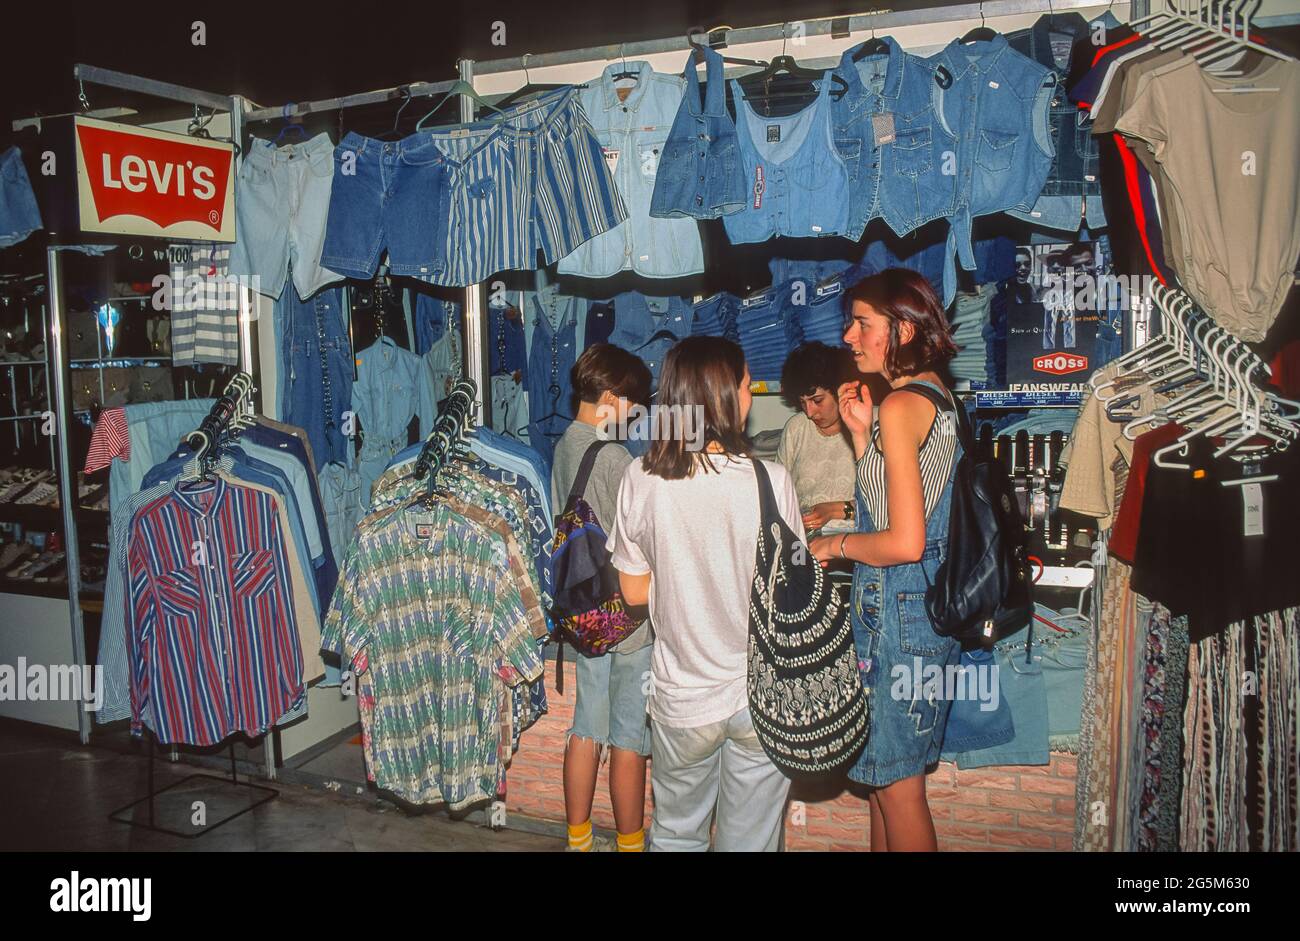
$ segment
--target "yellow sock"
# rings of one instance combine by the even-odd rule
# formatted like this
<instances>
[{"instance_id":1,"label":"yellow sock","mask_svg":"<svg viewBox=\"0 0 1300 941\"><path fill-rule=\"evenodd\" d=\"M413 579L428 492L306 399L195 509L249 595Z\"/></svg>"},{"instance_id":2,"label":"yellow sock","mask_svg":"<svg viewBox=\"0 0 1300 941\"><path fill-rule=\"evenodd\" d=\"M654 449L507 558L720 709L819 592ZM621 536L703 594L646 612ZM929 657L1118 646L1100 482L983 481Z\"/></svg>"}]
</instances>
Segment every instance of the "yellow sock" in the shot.
<instances>
[{"instance_id":1,"label":"yellow sock","mask_svg":"<svg viewBox=\"0 0 1300 941\"><path fill-rule=\"evenodd\" d=\"M617 833L617 848L618 852L643 852L645 847L645 832L643 828L635 832L629 834Z\"/></svg>"},{"instance_id":2,"label":"yellow sock","mask_svg":"<svg viewBox=\"0 0 1300 941\"><path fill-rule=\"evenodd\" d=\"M590 820L578 825L567 824L568 842L570 848L582 852L590 852L593 846L594 840L592 824Z\"/></svg>"}]
</instances>

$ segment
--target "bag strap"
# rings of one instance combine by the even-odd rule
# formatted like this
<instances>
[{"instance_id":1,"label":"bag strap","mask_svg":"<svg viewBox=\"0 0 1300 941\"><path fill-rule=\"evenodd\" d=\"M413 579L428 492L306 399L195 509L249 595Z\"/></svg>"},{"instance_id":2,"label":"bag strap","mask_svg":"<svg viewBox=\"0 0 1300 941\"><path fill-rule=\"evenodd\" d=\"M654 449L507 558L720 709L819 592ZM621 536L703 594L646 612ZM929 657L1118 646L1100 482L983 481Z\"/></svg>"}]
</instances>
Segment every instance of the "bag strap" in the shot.
<instances>
[{"instance_id":1,"label":"bag strap","mask_svg":"<svg viewBox=\"0 0 1300 941\"><path fill-rule=\"evenodd\" d=\"M927 384L917 381L899 387L893 391L910 391L923 396L932 402L938 411L946 410L954 412L958 437L964 452L970 456L972 461L976 459L973 433L969 426L965 407L959 407L943 393Z\"/></svg>"},{"instance_id":2,"label":"bag strap","mask_svg":"<svg viewBox=\"0 0 1300 941\"><path fill-rule=\"evenodd\" d=\"M772 522L780 517L769 476L761 460L757 458L751 458L759 491L760 515L760 528L765 528Z\"/></svg>"},{"instance_id":3,"label":"bag strap","mask_svg":"<svg viewBox=\"0 0 1300 941\"><path fill-rule=\"evenodd\" d=\"M617 443L613 441L596 441L591 444L585 452L564 507L566 511L573 506L576 500L584 494L597 457L600 450L607 445Z\"/></svg>"}]
</instances>

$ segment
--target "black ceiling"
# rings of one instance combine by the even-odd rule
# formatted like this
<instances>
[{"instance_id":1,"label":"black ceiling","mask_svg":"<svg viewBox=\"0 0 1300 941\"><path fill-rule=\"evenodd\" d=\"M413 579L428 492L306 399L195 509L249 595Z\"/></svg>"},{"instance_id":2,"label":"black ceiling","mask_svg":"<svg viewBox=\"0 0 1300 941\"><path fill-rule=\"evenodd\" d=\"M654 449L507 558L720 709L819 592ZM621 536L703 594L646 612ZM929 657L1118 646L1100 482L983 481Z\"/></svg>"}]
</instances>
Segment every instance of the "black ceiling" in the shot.
<instances>
[{"instance_id":1,"label":"black ceiling","mask_svg":"<svg viewBox=\"0 0 1300 941\"><path fill-rule=\"evenodd\" d=\"M751 26L888 8L896 10L950 5L954 0L811 0L794 5L787 0L656 0L632 4L622 0L491 0L411 3L400 0L330 0L311 2L231 2L210 4L49 0L9 5L0 22L5 39L0 60L0 98L3 102L2 140L13 118L76 110L78 89L72 75L73 64L81 62L223 94L240 93L268 105L340 95L416 81L454 78L457 58L488 59L680 35L694 26ZM146 104L120 91L87 86L92 107ZM191 24L200 19L206 26L206 47L191 44ZM505 47L492 44L495 22L505 23Z\"/></svg>"}]
</instances>

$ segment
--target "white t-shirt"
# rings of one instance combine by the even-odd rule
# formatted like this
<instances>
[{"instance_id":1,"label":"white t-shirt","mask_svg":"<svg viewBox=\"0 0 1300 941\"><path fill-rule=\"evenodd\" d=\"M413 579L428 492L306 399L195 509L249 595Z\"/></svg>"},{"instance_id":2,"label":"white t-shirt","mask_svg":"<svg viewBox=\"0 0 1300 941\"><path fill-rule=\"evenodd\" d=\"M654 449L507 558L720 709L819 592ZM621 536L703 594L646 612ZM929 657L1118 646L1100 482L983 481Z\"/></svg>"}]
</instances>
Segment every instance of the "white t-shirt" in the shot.
<instances>
[{"instance_id":1,"label":"white t-shirt","mask_svg":"<svg viewBox=\"0 0 1300 941\"><path fill-rule=\"evenodd\" d=\"M615 568L630 574L651 574L649 607L656 638L652 667L651 717L669 727L691 728L726 720L746 706L748 618L760 515L756 477L750 459L707 455L717 473L698 469L691 478L671 481L647 474L638 459L625 470L619 490L616 517L607 542ZM805 538L797 497L788 472L778 464L764 460L780 514L801 540Z\"/></svg>"}]
</instances>

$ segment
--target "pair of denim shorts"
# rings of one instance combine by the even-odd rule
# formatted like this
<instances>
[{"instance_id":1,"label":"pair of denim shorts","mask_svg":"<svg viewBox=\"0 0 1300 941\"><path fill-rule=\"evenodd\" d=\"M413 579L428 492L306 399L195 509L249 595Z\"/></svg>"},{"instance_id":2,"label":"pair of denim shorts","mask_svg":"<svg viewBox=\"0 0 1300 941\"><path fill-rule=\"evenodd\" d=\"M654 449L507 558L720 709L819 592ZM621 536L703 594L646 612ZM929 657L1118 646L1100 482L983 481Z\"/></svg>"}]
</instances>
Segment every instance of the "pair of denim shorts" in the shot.
<instances>
[{"instance_id":1,"label":"pair of denim shorts","mask_svg":"<svg viewBox=\"0 0 1300 941\"><path fill-rule=\"evenodd\" d=\"M651 753L652 736L647 708L647 691L654 646L647 644L638 650L624 654L615 650L598 657L579 656L576 667L577 688L573 725L568 734L647 756Z\"/></svg>"},{"instance_id":2,"label":"pair of denim shorts","mask_svg":"<svg viewBox=\"0 0 1300 941\"><path fill-rule=\"evenodd\" d=\"M398 141L382 141L352 133L347 134L334 150L332 191L321 264L348 277L368 279L375 275L383 250L387 249L389 270L394 274L433 280L446 266L446 228L449 172L446 158L425 133L414 134Z\"/></svg>"},{"instance_id":3,"label":"pair of denim shorts","mask_svg":"<svg viewBox=\"0 0 1300 941\"><path fill-rule=\"evenodd\" d=\"M342 279L342 275L323 266L321 259L333 184L332 143L324 132L304 143L277 147L270 141L254 139L239 171L236 186L237 242L232 246L229 273L233 276L258 278L257 291L277 300L283 290L290 264L294 285L300 298L308 298L325 285Z\"/></svg>"},{"instance_id":4,"label":"pair of denim shorts","mask_svg":"<svg viewBox=\"0 0 1300 941\"><path fill-rule=\"evenodd\" d=\"M548 93L529 103L512 108L490 122L476 122L423 135L441 153L449 170L445 270L422 279L449 286L463 287L483 281L496 272L507 270L536 270L539 250L549 265L572 252L578 246L624 221L629 214L610 174L601 146L576 96L578 90L570 87Z\"/></svg>"},{"instance_id":5,"label":"pair of denim shorts","mask_svg":"<svg viewBox=\"0 0 1300 941\"><path fill-rule=\"evenodd\" d=\"M42 221L32 188L18 146L12 146L0 158L0 249L20 243L34 232L42 228Z\"/></svg>"}]
</instances>

